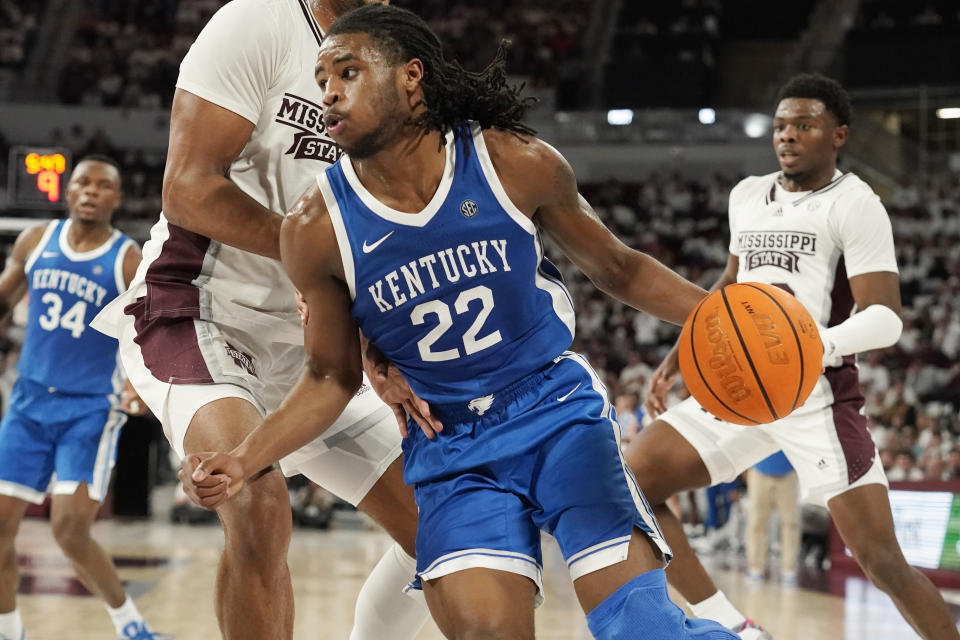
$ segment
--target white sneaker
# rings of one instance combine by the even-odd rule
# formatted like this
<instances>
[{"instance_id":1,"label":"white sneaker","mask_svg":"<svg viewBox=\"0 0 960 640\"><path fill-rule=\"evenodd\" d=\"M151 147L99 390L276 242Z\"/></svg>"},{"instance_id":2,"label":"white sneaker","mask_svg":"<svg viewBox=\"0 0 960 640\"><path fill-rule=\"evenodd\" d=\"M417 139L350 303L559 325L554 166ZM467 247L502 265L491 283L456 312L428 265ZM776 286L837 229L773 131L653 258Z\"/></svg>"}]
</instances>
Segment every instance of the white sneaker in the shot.
<instances>
[{"instance_id":1,"label":"white sneaker","mask_svg":"<svg viewBox=\"0 0 960 640\"><path fill-rule=\"evenodd\" d=\"M796 587L798 583L798 577L797 572L783 572L780 579L783 586L788 587Z\"/></svg>"},{"instance_id":2,"label":"white sneaker","mask_svg":"<svg viewBox=\"0 0 960 640\"><path fill-rule=\"evenodd\" d=\"M746 575L746 581L753 583L759 583L764 581L764 573L760 571L749 571Z\"/></svg>"},{"instance_id":3,"label":"white sneaker","mask_svg":"<svg viewBox=\"0 0 960 640\"><path fill-rule=\"evenodd\" d=\"M748 618L738 627L730 629L738 634L742 640L773 640L772 635L754 622Z\"/></svg>"}]
</instances>

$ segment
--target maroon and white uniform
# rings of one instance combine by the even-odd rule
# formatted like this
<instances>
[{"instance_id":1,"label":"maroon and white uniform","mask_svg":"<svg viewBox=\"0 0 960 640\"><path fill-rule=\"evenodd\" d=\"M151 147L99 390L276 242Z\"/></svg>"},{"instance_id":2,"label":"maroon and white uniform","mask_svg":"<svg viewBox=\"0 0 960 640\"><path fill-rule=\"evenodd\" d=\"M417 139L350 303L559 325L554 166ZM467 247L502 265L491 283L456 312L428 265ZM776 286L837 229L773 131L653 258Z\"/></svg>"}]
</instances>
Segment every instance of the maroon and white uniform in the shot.
<instances>
[{"instance_id":1,"label":"maroon and white uniform","mask_svg":"<svg viewBox=\"0 0 960 640\"><path fill-rule=\"evenodd\" d=\"M729 203L730 253L739 257L738 281L755 281L781 286L795 295L822 327L840 324L855 310L848 278L871 272L898 272L890 220L876 193L854 174L837 172L830 184L814 192L787 192L778 184L778 173L744 179L732 190ZM863 405L854 357L849 355L840 366L827 368L808 400L790 415L767 425L744 427L717 420L690 397L660 416L691 442L701 455L714 483L728 481L767 456L782 449L798 473L803 497L822 502L856 485L887 482L861 412Z\"/></svg>"},{"instance_id":2,"label":"maroon and white uniform","mask_svg":"<svg viewBox=\"0 0 960 640\"><path fill-rule=\"evenodd\" d=\"M121 354L130 379L161 421L174 449L183 456L183 436L197 408L224 396L245 398L265 414L273 411L299 376L304 361L303 334L293 297L293 288L280 262L229 246L170 224L162 214L143 250L143 261L127 293L98 318L99 328L120 338ZM306 0L232 0L215 14L182 61L177 87L246 118L255 125L251 138L230 167L229 179L260 204L277 213L286 212L326 167L338 160L340 149L327 136L321 119L320 92L313 75L322 35ZM303 472L348 501L357 503L399 453L400 438L392 413L367 384L323 437L282 461L286 473ZM323 309L312 310L311 322L323 322Z\"/></svg>"}]
</instances>

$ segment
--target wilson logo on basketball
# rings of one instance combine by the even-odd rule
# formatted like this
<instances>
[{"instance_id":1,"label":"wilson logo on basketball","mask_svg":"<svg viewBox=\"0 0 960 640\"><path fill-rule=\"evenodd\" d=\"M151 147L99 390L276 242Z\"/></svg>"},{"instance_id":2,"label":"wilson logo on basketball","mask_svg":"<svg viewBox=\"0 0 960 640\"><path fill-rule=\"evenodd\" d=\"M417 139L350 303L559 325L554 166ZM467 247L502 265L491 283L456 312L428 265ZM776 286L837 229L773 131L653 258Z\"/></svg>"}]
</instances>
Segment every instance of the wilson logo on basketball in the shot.
<instances>
[{"instance_id":1,"label":"wilson logo on basketball","mask_svg":"<svg viewBox=\"0 0 960 640\"><path fill-rule=\"evenodd\" d=\"M744 384L741 366L735 357L727 334L720 325L719 310L714 310L705 317L706 335L712 346L712 352L708 365L719 381L721 386L732 401L737 402L745 400L751 395L750 391Z\"/></svg>"}]
</instances>

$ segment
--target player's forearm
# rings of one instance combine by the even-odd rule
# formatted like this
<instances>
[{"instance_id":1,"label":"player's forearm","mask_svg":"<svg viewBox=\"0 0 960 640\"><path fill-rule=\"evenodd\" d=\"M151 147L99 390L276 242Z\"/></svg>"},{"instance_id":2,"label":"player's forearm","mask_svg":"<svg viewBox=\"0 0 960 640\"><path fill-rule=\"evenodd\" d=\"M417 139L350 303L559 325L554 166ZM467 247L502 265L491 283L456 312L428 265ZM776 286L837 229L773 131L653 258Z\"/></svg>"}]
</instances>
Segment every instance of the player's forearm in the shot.
<instances>
[{"instance_id":1,"label":"player's forearm","mask_svg":"<svg viewBox=\"0 0 960 640\"><path fill-rule=\"evenodd\" d=\"M318 376L307 370L285 399L281 406L230 453L239 459L248 478L312 441L332 425L343 411L362 383L362 375L351 375L347 377Z\"/></svg>"},{"instance_id":2,"label":"player's forearm","mask_svg":"<svg viewBox=\"0 0 960 640\"><path fill-rule=\"evenodd\" d=\"M882 304L873 304L839 324L821 331L821 336L824 346L824 359L837 358L876 349L886 348L896 343L902 332L903 323L899 315L892 309Z\"/></svg>"},{"instance_id":3,"label":"player's forearm","mask_svg":"<svg viewBox=\"0 0 960 640\"><path fill-rule=\"evenodd\" d=\"M165 180L163 195L164 215L171 223L225 244L270 258L279 259L279 234L283 216L262 206L228 179L220 175L197 175L181 174Z\"/></svg>"},{"instance_id":4,"label":"player's forearm","mask_svg":"<svg viewBox=\"0 0 960 640\"><path fill-rule=\"evenodd\" d=\"M706 293L702 288L682 277L655 259L645 254L637 253L630 259L631 265L629 271L633 274L627 282L627 286L621 294L613 293L623 302L663 320L680 326L695 306L705 297Z\"/></svg>"}]
</instances>

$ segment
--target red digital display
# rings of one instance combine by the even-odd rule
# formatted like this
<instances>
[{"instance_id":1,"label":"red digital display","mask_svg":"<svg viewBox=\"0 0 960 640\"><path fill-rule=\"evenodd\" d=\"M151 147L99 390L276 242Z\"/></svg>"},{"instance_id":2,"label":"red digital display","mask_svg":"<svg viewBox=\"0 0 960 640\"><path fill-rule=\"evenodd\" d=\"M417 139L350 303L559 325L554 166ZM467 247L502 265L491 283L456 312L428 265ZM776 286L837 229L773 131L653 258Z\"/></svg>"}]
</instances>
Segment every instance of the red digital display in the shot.
<instances>
[{"instance_id":1,"label":"red digital display","mask_svg":"<svg viewBox=\"0 0 960 640\"><path fill-rule=\"evenodd\" d=\"M41 208L60 208L63 196L63 182L70 170L70 154L68 149L21 147L13 147L10 152L10 202L12 206L30 209Z\"/></svg>"}]
</instances>

